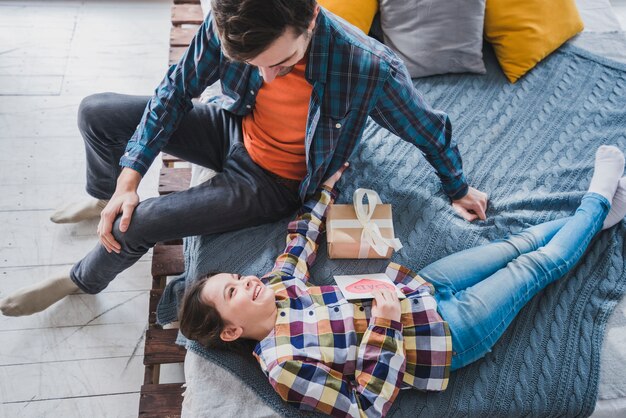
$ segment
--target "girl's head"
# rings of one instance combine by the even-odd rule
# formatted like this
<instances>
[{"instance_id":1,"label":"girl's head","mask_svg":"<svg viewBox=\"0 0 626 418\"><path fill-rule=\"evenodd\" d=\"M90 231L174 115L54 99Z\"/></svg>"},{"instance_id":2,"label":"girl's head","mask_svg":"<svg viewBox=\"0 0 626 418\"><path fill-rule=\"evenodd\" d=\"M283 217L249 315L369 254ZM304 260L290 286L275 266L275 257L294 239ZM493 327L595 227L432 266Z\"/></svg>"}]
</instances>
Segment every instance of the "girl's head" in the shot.
<instances>
[{"instance_id":1,"label":"girl's head","mask_svg":"<svg viewBox=\"0 0 626 418\"><path fill-rule=\"evenodd\" d=\"M257 276L244 276L228 273L219 273L205 275L189 286L184 295L180 315L180 330L186 337L197 341L206 347L224 349L237 350L247 346L241 339L260 340L269 333L274 324L277 310L275 303L275 295L273 291L265 286Z\"/></svg>"}]
</instances>

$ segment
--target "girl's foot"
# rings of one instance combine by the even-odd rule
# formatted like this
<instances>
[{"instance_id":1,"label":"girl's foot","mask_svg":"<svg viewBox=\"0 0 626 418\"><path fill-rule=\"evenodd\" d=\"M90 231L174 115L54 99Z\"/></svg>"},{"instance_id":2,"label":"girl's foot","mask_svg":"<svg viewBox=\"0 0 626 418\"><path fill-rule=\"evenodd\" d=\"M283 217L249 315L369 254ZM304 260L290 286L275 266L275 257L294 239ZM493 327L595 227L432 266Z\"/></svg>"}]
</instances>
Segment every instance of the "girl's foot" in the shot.
<instances>
[{"instance_id":1,"label":"girl's foot","mask_svg":"<svg viewBox=\"0 0 626 418\"><path fill-rule=\"evenodd\" d=\"M58 209L51 215L50 220L55 223L75 223L99 217L101 212L108 202L108 200L101 200L90 197L81 201L71 202Z\"/></svg>"},{"instance_id":2,"label":"girl's foot","mask_svg":"<svg viewBox=\"0 0 626 418\"><path fill-rule=\"evenodd\" d=\"M604 222L602 229L607 229L615 225L620 222L626 215L626 177L622 177L619 181L617 189L613 197L610 210Z\"/></svg>"},{"instance_id":3,"label":"girl's foot","mask_svg":"<svg viewBox=\"0 0 626 418\"><path fill-rule=\"evenodd\" d=\"M616 191L619 179L622 177L624 170L624 155L617 147L613 146L602 145L598 149L596 153L594 172L588 192L592 192L605 196L610 203Z\"/></svg>"},{"instance_id":4,"label":"girl's foot","mask_svg":"<svg viewBox=\"0 0 626 418\"><path fill-rule=\"evenodd\" d=\"M44 281L17 291L16 293L0 301L0 312L6 316L23 316L42 311L61 299L70 294L80 290L68 276L63 276Z\"/></svg>"}]
</instances>

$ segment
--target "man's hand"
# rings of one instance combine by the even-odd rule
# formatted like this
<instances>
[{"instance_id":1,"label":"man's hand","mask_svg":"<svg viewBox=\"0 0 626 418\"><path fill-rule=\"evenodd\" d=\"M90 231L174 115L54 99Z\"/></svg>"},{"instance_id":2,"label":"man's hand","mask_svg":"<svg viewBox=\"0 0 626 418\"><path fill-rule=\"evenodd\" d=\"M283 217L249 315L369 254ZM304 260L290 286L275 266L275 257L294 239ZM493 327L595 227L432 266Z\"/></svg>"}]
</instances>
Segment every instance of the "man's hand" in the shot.
<instances>
[{"instance_id":1,"label":"man's hand","mask_svg":"<svg viewBox=\"0 0 626 418\"><path fill-rule=\"evenodd\" d=\"M102 211L100 221L98 225L97 232L101 243L109 253L113 252L120 253L121 249L121 245L116 241L112 233L113 224L117 216L122 213L120 224L120 232L126 232L130 224L132 215L139 202L139 197L136 191L142 176L137 172L128 168L124 168L118 179L116 190L106 206Z\"/></svg>"},{"instance_id":2,"label":"man's hand","mask_svg":"<svg viewBox=\"0 0 626 418\"><path fill-rule=\"evenodd\" d=\"M371 293L375 296L372 304L371 316L395 321L399 322L401 318L401 306L397 294L393 291L388 290L375 290Z\"/></svg>"},{"instance_id":3,"label":"man's hand","mask_svg":"<svg viewBox=\"0 0 626 418\"><path fill-rule=\"evenodd\" d=\"M465 219L470 222L477 219L484 220L486 219L486 214L488 195L472 187L469 187L468 193L463 198L452 201L452 205L455 211Z\"/></svg>"}]
</instances>

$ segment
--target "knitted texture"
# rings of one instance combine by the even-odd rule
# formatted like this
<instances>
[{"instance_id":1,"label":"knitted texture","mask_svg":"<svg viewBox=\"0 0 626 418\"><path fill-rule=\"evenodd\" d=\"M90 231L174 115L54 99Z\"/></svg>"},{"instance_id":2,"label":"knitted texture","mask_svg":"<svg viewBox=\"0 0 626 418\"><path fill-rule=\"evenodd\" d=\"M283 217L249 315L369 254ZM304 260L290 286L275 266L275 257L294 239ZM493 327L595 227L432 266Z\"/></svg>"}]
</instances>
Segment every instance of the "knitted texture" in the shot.
<instances>
[{"instance_id":1,"label":"knitted texture","mask_svg":"<svg viewBox=\"0 0 626 418\"><path fill-rule=\"evenodd\" d=\"M424 159L419 150L371 122L340 183L343 193L337 203L347 203L356 187L376 189L384 202L393 204L395 230L405 247L391 259L416 271L445 255L489 242L532 225L570 215L575 210L591 179L595 151L600 144L614 144L626 151L626 65L615 63L568 45L547 58L515 85L508 84L489 49L485 54L487 75L447 75L415 80L415 85L434 107L447 111L453 121L454 136L462 153L465 171L471 185L489 194L488 220L468 223L454 213L431 166ZM537 295L522 311L487 357L452 374L450 386L444 393L401 392L389 415L434 417L451 416L588 416L593 411L598 391L601 346L605 324L613 308L626 291L625 241L626 221L598 235L585 256L572 272ZM287 220L222 235L195 237L186 240L187 281L211 270L261 275L270 269L276 255L283 249ZM253 359L204 349L194 342L188 342L188 348L234 373L280 413L288 417L309 416L280 401ZM327 260L325 243L312 270L312 283L331 284L333 274L383 272L386 260ZM175 300L162 300L160 322L173 320Z\"/></svg>"}]
</instances>

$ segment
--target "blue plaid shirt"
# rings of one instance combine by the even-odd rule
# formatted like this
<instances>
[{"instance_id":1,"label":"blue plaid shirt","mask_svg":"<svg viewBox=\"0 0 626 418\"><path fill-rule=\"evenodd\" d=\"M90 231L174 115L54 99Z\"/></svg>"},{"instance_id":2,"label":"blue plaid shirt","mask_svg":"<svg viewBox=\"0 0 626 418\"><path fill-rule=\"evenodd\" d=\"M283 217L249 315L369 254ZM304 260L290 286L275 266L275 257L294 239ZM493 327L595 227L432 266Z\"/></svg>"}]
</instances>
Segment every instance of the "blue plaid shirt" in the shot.
<instances>
[{"instance_id":1,"label":"blue plaid shirt","mask_svg":"<svg viewBox=\"0 0 626 418\"><path fill-rule=\"evenodd\" d=\"M305 77L313 87L304 138L305 142L307 173L300 185L300 196L303 200L314 193L318 186L347 160L360 141L368 116L397 136L417 146L437 172L446 194L454 200L467 194L468 186L463 173L461 156L452 137L450 120L445 113L432 109L414 87L405 65L391 50L323 9L318 15L314 34L310 45ZM120 161L121 166L131 168L143 175L176 129L185 114L192 109L192 98L199 96L205 88L220 80L223 94L218 100L223 108L237 115L247 115L254 109L256 94L264 83L256 67L227 59L222 52L210 12L179 63L171 67L148 104L143 116Z\"/></svg>"}]
</instances>

